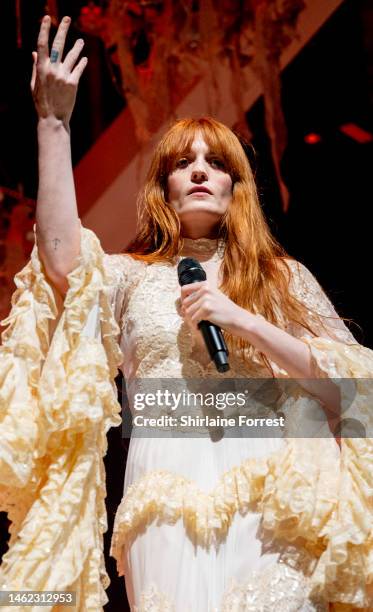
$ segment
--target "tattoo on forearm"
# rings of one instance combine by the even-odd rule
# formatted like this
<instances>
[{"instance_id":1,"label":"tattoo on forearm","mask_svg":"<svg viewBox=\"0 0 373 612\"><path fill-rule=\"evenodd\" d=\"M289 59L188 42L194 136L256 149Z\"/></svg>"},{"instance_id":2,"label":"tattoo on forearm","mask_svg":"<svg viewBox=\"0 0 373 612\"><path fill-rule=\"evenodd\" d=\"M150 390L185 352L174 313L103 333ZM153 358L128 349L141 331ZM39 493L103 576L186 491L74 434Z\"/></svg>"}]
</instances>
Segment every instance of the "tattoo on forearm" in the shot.
<instances>
[{"instance_id":1,"label":"tattoo on forearm","mask_svg":"<svg viewBox=\"0 0 373 612\"><path fill-rule=\"evenodd\" d=\"M58 244L59 242L60 244L61 240L57 238L53 239L52 241L54 248L54 250L57 250Z\"/></svg>"}]
</instances>

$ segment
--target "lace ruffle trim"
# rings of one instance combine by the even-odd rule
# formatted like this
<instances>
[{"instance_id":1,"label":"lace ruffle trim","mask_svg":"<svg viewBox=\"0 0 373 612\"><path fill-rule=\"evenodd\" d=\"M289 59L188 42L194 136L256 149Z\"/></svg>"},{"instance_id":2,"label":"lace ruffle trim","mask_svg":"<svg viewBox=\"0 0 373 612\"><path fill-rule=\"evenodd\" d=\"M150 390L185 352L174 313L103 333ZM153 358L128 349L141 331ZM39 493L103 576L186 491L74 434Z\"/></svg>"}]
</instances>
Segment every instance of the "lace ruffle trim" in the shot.
<instances>
[{"instance_id":1,"label":"lace ruffle trim","mask_svg":"<svg viewBox=\"0 0 373 612\"><path fill-rule=\"evenodd\" d=\"M373 605L373 438L343 436L341 440L341 463L337 505L325 530L328 545L320 559L315 577L315 584L324 589L330 600L354 605L360 608L366 606L372 609ZM319 377L331 377L340 386L342 413L342 436L344 422L354 422L359 424L358 430L365 430L367 437L373 430L373 351L361 345L348 345L325 338L315 338L310 340L304 339L310 348L314 366Z\"/></svg>"},{"instance_id":2,"label":"lace ruffle trim","mask_svg":"<svg viewBox=\"0 0 373 612\"><path fill-rule=\"evenodd\" d=\"M325 439L313 440L311 445L305 445L304 440L290 439L283 448L264 459L250 459L223 474L215 488L209 493L203 493L193 481L167 471L152 471L129 487L118 509L115 521L111 552L118 562L119 571L124 572L121 563L121 549L124 544L129 546L132 538L150 522L155 519L173 523L182 517L189 537L201 546L208 547L217 543L224 538L236 512L245 513L255 505L263 514L263 526L281 537L285 536L290 541L300 536L305 537L310 547L319 550L323 548L323 538L322 529L330 518L336 502L337 492L335 474L338 464L333 441ZM322 467L317 459L321 455L325 459Z\"/></svg>"}]
</instances>

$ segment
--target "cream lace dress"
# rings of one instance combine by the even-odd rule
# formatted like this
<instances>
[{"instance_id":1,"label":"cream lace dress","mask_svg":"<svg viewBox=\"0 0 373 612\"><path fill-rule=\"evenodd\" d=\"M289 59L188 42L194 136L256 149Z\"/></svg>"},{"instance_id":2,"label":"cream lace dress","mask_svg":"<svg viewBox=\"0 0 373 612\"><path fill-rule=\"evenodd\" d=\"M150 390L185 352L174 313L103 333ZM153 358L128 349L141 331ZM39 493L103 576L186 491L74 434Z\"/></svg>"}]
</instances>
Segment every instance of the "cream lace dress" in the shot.
<instances>
[{"instance_id":1,"label":"cream lace dress","mask_svg":"<svg viewBox=\"0 0 373 612\"><path fill-rule=\"evenodd\" d=\"M68 275L69 289L63 304L47 278L35 244L29 263L15 276L16 286L0 349L0 510L6 511L11 522L9 546L0 566L0 590L70 590L76 593L76 612L99 612L108 601L106 590L109 584L103 553L103 533L107 530L104 463L108 429L121 423L114 379L121 366L131 395L139 380L147 378L268 377L257 361L245 366L234 354L230 356L231 370L221 376L209 362L204 346L194 337L178 312L180 291L176 271L177 261L148 266L125 255L106 255L93 231L81 227L81 252L76 268ZM298 384L281 408L291 426L285 438L131 438L122 501L116 514L111 553L117 560L119 575L124 575L132 612L189 612L325 610L329 601L339 611L373 609L373 440L369 438L343 438L340 452L333 437L299 438L304 416L319 414L321 404ZM318 377L339 379L344 414L357 420L372 432L372 398L373 351L357 343L335 312L317 281L303 265L292 265L292 289L303 302L330 318L315 338L292 325L288 330L309 345ZM195 255L205 268L210 282L217 282L221 253L215 241L186 241L184 255ZM287 378L287 373L272 363L277 378ZM43 609L61 612L64 608L50 603ZM356 391L352 399L347 382L352 380ZM29 612L37 612L38 606L23 607ZM3 606L4 612L24 608Z\"/></svg>"},{"instance_id":2,"label":"cream lace dress","mask_svg":"<svg viewBox=\"0 0 373 612\"><path fill-rule=\"evenodd\" d=\"M284 446L281 438L253 438L173 437L131 438L128 455L124 486L124 496L117 512L111 553L117 558L119 574L125 576L127 593L132 612L158 611L197 612L270 611L325 611L329 607L319 598L310 596L310 576L315 567L315 557L307 551L301 539L294 544L281 540L271 543L267 534L262 534L262 512L242 499L221 517L223 504L228 502L231 487L229 479L240 471L249 470L251 461L269 457ZM111 299L121 331L120 344L124 358L121 368L126 380L130 398L139 378L196 378L219 377L200 337L192 333L178 312L180 292L175 262L148 266L127 256L106 256L105 265L115 279ZM202 238L197 240L185 239L182 256L196 257L205 268L209 282L217 286L223 245L215 240ZM301 266L302 275L296 282L295 291L311 305L320 308L324 314L336 316L333 308L308 271ZM266 378L269 372L256 363L248 365L231 354L231 370L223 375L228 378ZM357 343L340 319L337 333L342 342ZM332 438L324 441L337 459L340 451ZM278 376L288 376L276 364L272 364Z\"/></svg>"}]
</instances>

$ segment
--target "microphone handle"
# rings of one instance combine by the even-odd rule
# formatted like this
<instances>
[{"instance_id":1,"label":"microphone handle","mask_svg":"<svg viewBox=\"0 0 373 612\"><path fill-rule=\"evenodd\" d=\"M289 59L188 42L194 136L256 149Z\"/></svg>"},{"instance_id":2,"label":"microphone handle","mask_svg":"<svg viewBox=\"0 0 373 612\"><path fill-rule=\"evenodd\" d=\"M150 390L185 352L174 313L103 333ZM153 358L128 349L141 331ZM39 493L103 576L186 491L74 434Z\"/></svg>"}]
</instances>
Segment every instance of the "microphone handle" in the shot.
<instances>
[{"instance_id":1,"label":"microphone handle","mask_svg":"<svg viewBox=\"0 0 373 612\"><path fill-rule=\"evenodd\" d=\"M229 363L227 357L229 353L220 327L206 320L203 320L198 323L198 327L201 331L205 341L205 343L211 358L215 362L218 372L224 372L230 369Z\"/></svg>"}]
</instances>

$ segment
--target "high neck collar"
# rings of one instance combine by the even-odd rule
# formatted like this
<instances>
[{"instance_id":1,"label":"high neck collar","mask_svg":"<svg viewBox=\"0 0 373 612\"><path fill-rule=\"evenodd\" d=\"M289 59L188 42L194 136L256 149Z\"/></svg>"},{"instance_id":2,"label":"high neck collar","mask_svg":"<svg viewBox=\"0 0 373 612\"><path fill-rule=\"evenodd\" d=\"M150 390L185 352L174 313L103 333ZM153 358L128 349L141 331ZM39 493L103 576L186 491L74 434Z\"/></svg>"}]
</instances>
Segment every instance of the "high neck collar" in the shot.
<instances>
[{"instance_id":1,"label":"high neck collar","mask_svg":"<svg viewBox=\"0 0 373 612\"><path fill-rule=\"evenodd\" d=\"M206 259L214 258L221 259L223 256L225 243L223 239L202 237L195 239L184 237L183 240L183 247L181 253L181 257L189 256L202 257Z\"/></svg>"}]
</instances>

